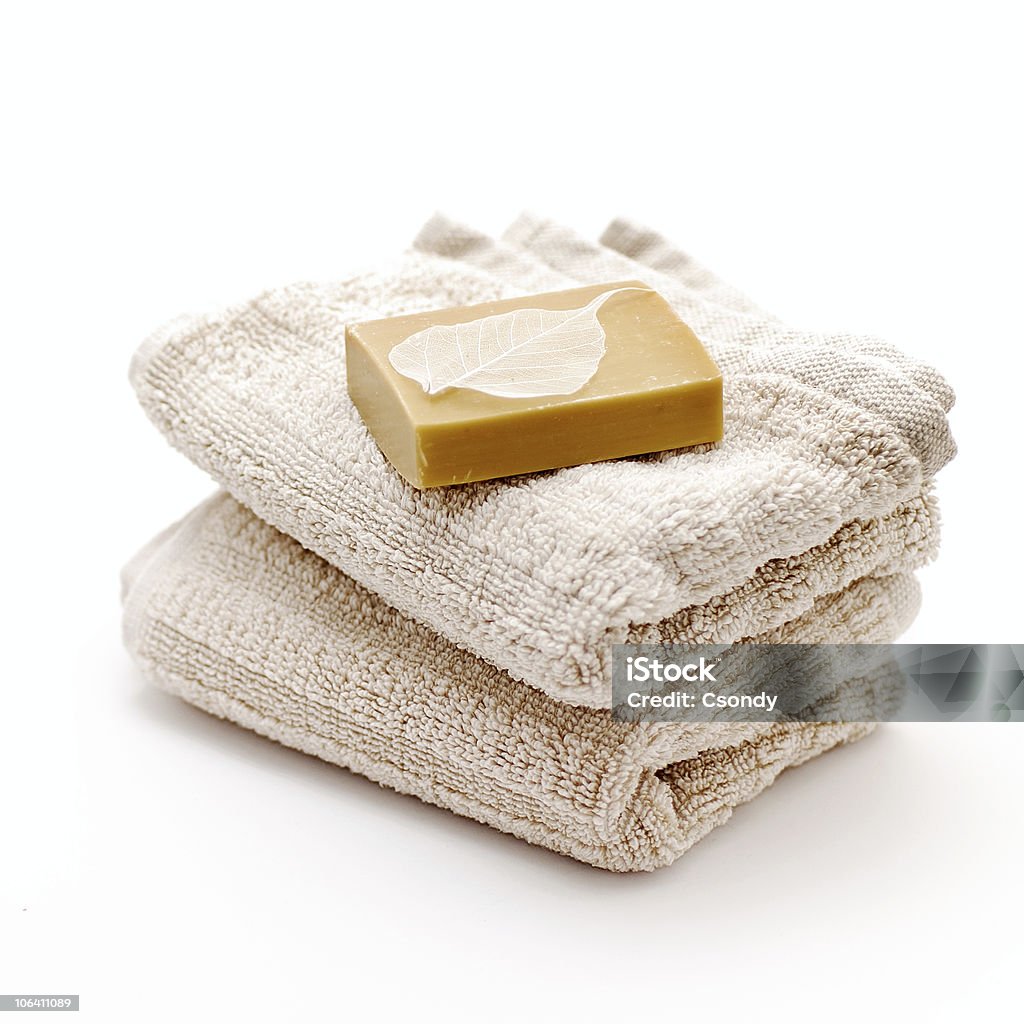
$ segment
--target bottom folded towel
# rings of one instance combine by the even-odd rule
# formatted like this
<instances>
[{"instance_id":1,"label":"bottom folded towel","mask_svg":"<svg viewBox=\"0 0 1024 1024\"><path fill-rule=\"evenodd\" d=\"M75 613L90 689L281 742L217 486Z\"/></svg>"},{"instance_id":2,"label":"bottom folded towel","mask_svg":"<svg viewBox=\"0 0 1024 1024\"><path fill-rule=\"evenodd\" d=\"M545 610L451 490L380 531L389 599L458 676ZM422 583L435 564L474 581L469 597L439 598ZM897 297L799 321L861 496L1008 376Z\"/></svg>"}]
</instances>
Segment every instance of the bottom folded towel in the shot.
<instances>
[{"instance_id":1,"label":"bottom folded towel","mask_svg":"<svg viewBox=\"0 0 1024 1024\"><path fill-rule=\"evenodd\" d=\"M533 689L433 634L220 492L149 544L124 571L125 637L130 651L153 683L216 715L391 787L596 866L618 871L650 870L671 862L774 780L781 771L870 732L870 724L644 724L617 722L607 710L570 706ZM890 642L916 614L920 594L911 573L861 578L841 591L819 598L807 613L770 632L773 642ZM886 679L869 678L855 681L865 700L885 687Z\"/></svg>"}]
</instances>

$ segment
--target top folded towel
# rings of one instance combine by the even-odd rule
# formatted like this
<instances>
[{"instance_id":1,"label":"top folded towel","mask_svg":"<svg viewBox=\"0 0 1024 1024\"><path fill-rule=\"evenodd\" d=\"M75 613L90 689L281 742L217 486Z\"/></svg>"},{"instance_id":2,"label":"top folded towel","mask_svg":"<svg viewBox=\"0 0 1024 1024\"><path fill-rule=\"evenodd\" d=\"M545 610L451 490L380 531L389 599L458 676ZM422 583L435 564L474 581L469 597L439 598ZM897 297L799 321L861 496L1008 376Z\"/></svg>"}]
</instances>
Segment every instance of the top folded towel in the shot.
<instances>
[{"instance_id":1,"label":"top folded towel","mask_svg":"<svg viewBox=\"0 0 1024 1024\"><path fill-rule=\"evenodd\" d=\"M641 261L579 239L555 225L524 218L503 245L437 218L419 235L418 248L393 267L332 284L294 284L218 314L180 319L147 341L133 359L132 379L141 403L169 440L255 511L400 609L519 678L575 703L606 704L608 644L626 639L632 626L657 622L741 585L769 560L793 558L829 541L845 523L886 518L900 505L919 501L927 481L955 452L945 417L953 394L935 372L876 339L802 333L783 326L649 232L616 221L604 237ZM725 437L721 444L432 491L415 491L384 460L347 396L344 377L345 323L619 278L640 278L662 293L712 352L725 376Z\"/></svg>"}]
</instances>

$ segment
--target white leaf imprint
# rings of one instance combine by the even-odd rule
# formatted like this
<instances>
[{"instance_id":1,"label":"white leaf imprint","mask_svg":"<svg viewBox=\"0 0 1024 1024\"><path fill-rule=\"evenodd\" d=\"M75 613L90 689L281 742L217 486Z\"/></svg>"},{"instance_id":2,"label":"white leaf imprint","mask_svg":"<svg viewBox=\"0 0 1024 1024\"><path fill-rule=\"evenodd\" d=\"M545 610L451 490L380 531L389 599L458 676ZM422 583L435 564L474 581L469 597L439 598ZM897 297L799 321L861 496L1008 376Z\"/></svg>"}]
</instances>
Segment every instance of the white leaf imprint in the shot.
<instances>
[{"instance_id":1,"label":"white leaf imprint","mask_svg":"<svg viewBox=\"0 0 1024 1024\"><path fill-rule=\"evenodd\" d=\"M534 397L573 394L591 379L605 353L605 331L597 317L598 310L612 296L624 291L648 291L652 289L631 286L607 290L581 308L568 310L520 309L454 325L435 325L414 334L392 347L388 359L397 372L418 382L431 396L450 388L467 388L501 397Z\"/></svg>"}]
</instances>

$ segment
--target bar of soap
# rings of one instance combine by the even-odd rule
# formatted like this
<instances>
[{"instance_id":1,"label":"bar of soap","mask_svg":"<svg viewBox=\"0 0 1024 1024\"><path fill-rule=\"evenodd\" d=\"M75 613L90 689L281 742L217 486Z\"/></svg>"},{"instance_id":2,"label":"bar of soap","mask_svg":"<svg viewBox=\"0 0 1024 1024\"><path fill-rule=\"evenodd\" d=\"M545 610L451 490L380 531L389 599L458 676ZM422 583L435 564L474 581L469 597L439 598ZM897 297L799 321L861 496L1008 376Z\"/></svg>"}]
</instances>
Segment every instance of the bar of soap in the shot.
<instances>
[{"instance_id":1,"label":"bar of soap","mask_svg":"<svg viewBox=\"0 0 1024 1024\"><path fill-rule=\"evenodd\" d=\"M722 436L722 381L719 369L691 330L656 291L639 281L625 281L352 324L345 329L348 393L385 456L407 481L420 488L478 481L718 441Z\"/></svg>"}]
</instances>

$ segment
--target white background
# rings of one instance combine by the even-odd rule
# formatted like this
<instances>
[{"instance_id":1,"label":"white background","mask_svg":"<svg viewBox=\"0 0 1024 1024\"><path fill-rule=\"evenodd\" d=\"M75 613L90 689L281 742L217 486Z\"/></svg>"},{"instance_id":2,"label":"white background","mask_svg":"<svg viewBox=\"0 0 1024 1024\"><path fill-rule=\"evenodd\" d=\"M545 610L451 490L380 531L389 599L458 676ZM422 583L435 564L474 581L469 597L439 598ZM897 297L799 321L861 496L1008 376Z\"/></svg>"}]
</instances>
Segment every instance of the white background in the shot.
<instances>
[{"instance_id":1,"label":"white background","mask_svg":"<svg viewBox=\"0 0 1024 1024\"><path fill-rule=\"evenodd\" d=\"M34 4L6 7L0 25L3 497L2 813L0 817L0 992L81 992L85 1020L579 1019L814 1019L987 1017L1016 1005L1021 949L1024 732L1020 727L895 726L788 775L672 867L651 876L614 876L562 859L257 738L146 688L119 645L118 568L141 544L213 487L164 443L135 406L125 373L134 345L172 315L219 306L289 279L337 277L400 250L435 207L496 233L524 206L594 235L617 213L649 222L777 313L798 324L879 333L937 364L956 386L959 459L939 477L946 531L941 559L924 573L925 607L909 639L924 642L1020 641L1022 163L1020 41L1008 4L667 4L623 3L191 5Z\"/></svg>"}]
</instances>

